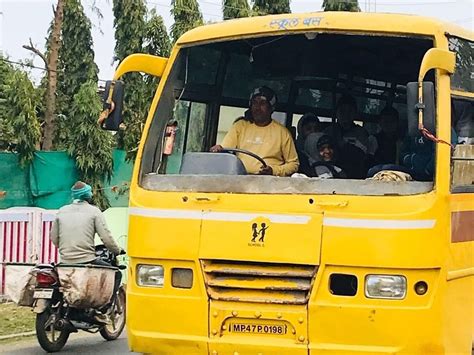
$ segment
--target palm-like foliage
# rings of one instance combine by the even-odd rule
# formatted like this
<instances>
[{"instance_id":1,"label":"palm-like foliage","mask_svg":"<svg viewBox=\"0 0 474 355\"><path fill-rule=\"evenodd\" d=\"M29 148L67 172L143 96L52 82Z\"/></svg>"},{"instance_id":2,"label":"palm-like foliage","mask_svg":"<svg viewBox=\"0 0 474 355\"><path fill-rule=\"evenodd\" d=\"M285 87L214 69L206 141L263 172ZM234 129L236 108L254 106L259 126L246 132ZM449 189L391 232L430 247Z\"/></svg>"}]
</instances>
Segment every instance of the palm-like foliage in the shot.
<instances>
[{"instance_id":1,"label":"palm-like foliage","mask_svg":"<svg viewBox=\"0 0 474 355\"><path fill-rule=\"evenodd\" d=\"M194 28L203 24L203 18L199 6L198 2L195 0L172 0L171 3L172 8L170 12L173 17L175 22L171 27L171 35L173 42L176 42L181 35L190 30Z\"/></svg>"},{"instance_id":2,"label":"palm-like foliage","mask_svg":"<svg viewBox=\"0 0 474 355\"><path fill-rule=\"evenodd\" d=\"M145 29L143 49L145 53L163 57L169 57L171 50L171 43L162 17L156 13L155 9L152 9L148 14ZM148 75L144 77L145 85L145 93L147 100L147 109L150 105L158 83L160 79Z\"/></svg>"},{"instance_id":3,"label":"palm-like foliage","mask_svg":"<svg viewBox=\"0 0 474 355\"><path fill-rule=\"evenodd\" d=\"M113 4L115 35L116 42L114 60L121 61L130 54L142 52L144 36L146 25L145 19L146 11L146 7L143 0L114 0ZM119 147L125 149L128 153L128 159L134 158L136 149L142 132L143 123L145 119L148 100L145 90L143 79L139 73L132 73L125 75L122 79L125 84L123 119L126 126L126 130L119 133Z\"/></svg>"},{"instance_id":4,"label":"palm-like foliage","mask_svg":"<svg viewBox=\"0 0 474 355\"><path fill-rule=\"evenodd\" d=\"M162 17L156 13L155 9L152 9L147 16L147 20L145 26L143 49L144 52L150 54L165 57L169 57L171 49L171 43Z\"/></svg>"},{"instance_id":5,"label":"palm-like foliage","mask_svg":"<svg viewBox=\"0 0 474 355\"><path fill-rule=\"evenodd\" d=\"M98 129L96 124L98 116L102 108L101 102L97 92L97 85L94 81L90 81L83 84L74 96L70 112L74 115L76 124L71 132L68 153L74 157L78 171L80 179L86 181L93 187L94 193L94 202L100 209L105 209L110 205L103 191L103 181L109 181L113 170L112 150L114 145L113 138L109 132Z\"/></svg>"},{"instance_id":6,"label":"palm-like foliage","mask_svg":"<svg viewBox=\"0 0 474 355\"><path fill-rule=\"evenodd\" d=\"M55 141L55 147L58 149L67 148L65 145L69 132L77 123L77 118L72 115L72 106L73 98L83 84L90 81L97 82L98 76L98 68L94 61L93 42L91 32L91 22L84 12L83 6L79 0L65 0L63 21L61 31L62 44L59 51L58 71L57 102L57 111L59 114L56 120L57 126Z\"/></svg>"},{"instance_id":7,"label":"palm-like foliage","mask_svg":"<svg viewBox=\"0 0 474 355\"><path fill-rule=\"evenodd\" d=\"M290 0L254 0L253 6L253 10L256 15L276 14L287 13L291 13L290 4Z\"/></svg>"},{"instance_id":8,"label":"palm-like foliage","mask_svg":"<svg viewBox=\"0 0 474 355\"><path fill-rule=\"evenodd\" d=\"M7 119L7 108L6 104L7 100L7 96L6 94L8 87L6 84L6 80L13 70L11 66L6 62L2 56L0 56L0 151L10 150L11 143L14 138L14 136L10 122Z\"/></svg>"},{"instance_id":9,"label":"palm-like foliage","mask_svg":"<svg viewBox=\"0 0 474 355\"><path fill-rule=\"evenodd\" d=\"M323 3L322 8L323 6L324 11L341 11L360 12L360 8L357 0L324 0Z\"/></svg>"},{"instance_id":10,"label":"palm-like foliage","mask_svg":"<svg viewBox=\"0 0 474 355\"><path fill-rule=\"evenodd\" d=\"M37 91L28 77L27 73L7 65L0 60L4 64L0 66L0 75L1 79L0 90L0 126L0 145L6 150L18 152L20 157L20 163L24 165L28 164L33 158L34 152L37 148L41 136L39 123L37 115L37 108L40 98Z\"/></svg>"},{"instance_id":11,"label":"palm-like foliage","mask_svg":"<svg viewBox=\"0 0 474 355\"><path fill-rule=\"evenodd\" d=\"M247 0L223 0L222 8L223 12L223 16L224 20L238 18L247 17L251 16L251 10Z\"/></svg>"}]
</instances>

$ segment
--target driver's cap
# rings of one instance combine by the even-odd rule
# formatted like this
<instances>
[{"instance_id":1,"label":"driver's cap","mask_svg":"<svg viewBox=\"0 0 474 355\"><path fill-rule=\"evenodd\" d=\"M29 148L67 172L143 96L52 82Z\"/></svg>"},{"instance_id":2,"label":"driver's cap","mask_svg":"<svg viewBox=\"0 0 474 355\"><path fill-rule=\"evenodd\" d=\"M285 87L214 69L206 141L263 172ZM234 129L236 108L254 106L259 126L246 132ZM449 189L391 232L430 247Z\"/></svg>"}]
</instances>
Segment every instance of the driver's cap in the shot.
<instances>
[{"instance_id":1,"label":"driver's cap","mask_svg":"<svg viewBox=\"0 0 474 355\"><path fill-rule=\"evenodd\" d=\"M253 99L258 96L261 96L265 98L274 112L277 101L277 97L274 91L268 87L267 86L263 86L261 87L255 88L251 95L250 94L249 105L250 108Z\"/></svg>"}]
</instances>

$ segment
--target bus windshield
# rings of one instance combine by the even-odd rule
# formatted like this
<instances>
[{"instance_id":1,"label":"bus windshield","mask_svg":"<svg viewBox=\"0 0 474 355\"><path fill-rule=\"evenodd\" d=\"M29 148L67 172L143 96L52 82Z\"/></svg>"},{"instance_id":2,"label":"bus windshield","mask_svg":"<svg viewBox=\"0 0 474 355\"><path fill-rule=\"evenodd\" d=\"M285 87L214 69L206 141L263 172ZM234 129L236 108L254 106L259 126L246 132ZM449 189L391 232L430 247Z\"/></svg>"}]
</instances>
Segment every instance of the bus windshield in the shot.
<instances>
[{"instance_id":1,"label":"bus windshield","mask_svg":"<svg viewBox=\"0 0 474 355\"><path fill-rule=\"evenodd\" d=\"M248 37L181 47L177 55L160 97L146 140L141 163L140 184L150 190L253 193L307 193L381 195L388 194L401 195L425 193L432 190L435 170L435 144L420 137L407 137L406 83L416 81L423 56L433 45L433 38L374 34L317 32L306 32L273 36ZM234 155L228 160L209 152L211 147L221 144L233 125L242 120L249 120L249 99L254 90L263 87L270 88L277 97L271 118L288 130L298 156L299 168L286 176L271 177L252 174L240 169ZM349 124L344 126L341 107L344 103L355 108ZM434 82L434 73L430 72L424 80ZM242 154L237 153L237 157L243 160ZM222 166L230 166L228 172Z\"/></svg>"}]
</instances>

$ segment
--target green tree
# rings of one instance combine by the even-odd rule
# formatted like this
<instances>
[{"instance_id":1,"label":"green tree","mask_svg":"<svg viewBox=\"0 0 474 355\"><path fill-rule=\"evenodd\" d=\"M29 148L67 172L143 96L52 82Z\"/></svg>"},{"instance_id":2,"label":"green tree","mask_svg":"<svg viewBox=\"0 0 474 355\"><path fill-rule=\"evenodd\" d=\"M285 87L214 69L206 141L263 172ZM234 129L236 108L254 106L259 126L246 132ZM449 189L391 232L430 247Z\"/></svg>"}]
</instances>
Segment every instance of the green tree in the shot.
<instances>
[{"instance_id":1,"label":"green tree","mask_svg":"<svg viewBox=\"0 0 474 355\"><path fill-rule=\"evenodd\" d=\"M169 57L171 50L171 42L162 17L156 13L155 9L152 9L147 15L144 37L143 52L154 55L164 57ZM149 75L144 76L145 85L145 89L147 101L147 112L151 102L160 79Z\"/></svg>"},{"instance_id":2,"label":"green tree","mask_svg":"<svg viewBox=\"0 0 474 355\"><path fill-rule=\"evenodd\" d=\"M253 10L256 15L278 14L285 13L291 13L290 4L290 0L254 0L253 6Z\"/></svg>"},{"instance_id":3,"label":"green tree","mask_svg":"<svg viewBox=\"0 0 474 355\"><path fill-rule=\"evenodd\" d=\"M97 93L97 85L95 81L90 81L83 84L74 96L71 108L71 112L77 120L74 128L71 132L68 153L75 159L78 172L79 178L92 186L94 193L94 203L103 210L109 206L109 202L104 192L104 183L110 182L111 175L113 171L113 166L112 151L114 144L113 138L109 132L101 130L97 128L97 118L102 108L101 101Z\"/></svg>"},{"instance_id":4,"label":"green tree","mask_svg":"<svg viewBox=\"0 0 474 355\"><path fill-rule=\"evenodd\" d=\"M79 0L65 0L63 20L61 31L61 36L62 44L59 51L58 71L57 101L58 99L57 112L61 114L57 118L56 142L55 147L58 149L64 148L65 138L70 135L70 130L73 130L78 123L77 118L72 115L72 108L73 98L83 84L90 81L97 82L98 76L98 68L94 60L93 42L91 32L91 22L84 12L84 9Z\"/></svg>"},{"instance_id":5,"label":"green tree","mask_svg":"<svg viewBox=\"0 0 474 355\"><path fill-rule=\"evenodd\" d=\"M114 60L121 61L130 54L141 52L143 44L143 39L145 28L146 5L143 0L113 0L114 25L115 31L115 38L116 42L114 51L115 55Z\"/></svg>"},{"instance_id":6,"label":"green tree","mask_svg":"<svg viewBox=\"0 0 474 355\"><path fill-rule=\"evenodd\" d=\"M12 89L6 84L10 77L13 73L13 67L0 55L0 151L8 151L12 149L15 137L11 123L7 115L7 101L8 97L7 93Z\"/></svg>"},{"instance_id":7,"label":"green tree","mask_svg":"<svg viewBox=\"0 0 474 355\"><path fill-rule=\"evenodd\" d=\"M49 30L48 40L46 45L47 49L47 54L43 53L33 45L30 38L30 44L22 47L31 51L40 57L44 62L47 70L44 93L44 107L43 132L43 138L41 144L43 150L52 150L55 136L56 126L56 96L58 67L58 61L59 51L62 43L61 38L61 29L62 25L65 0L58 0L56 8L53 8L54 17Z\"/></svg>"},{"instance_id":8,"label":"green tree","mask_svg":"<svg viewBox=\"0 0 474 355\"><path fill-rule=\"evenodd\" d=\"M324 0L322 6L323 10L326 11L341 11L360 12L360 8L358 2L358 0Z\"/></svg>"},{"instance_id":9,"label":"green tree","mask_svg":"<svg viewBox=\"0 0 474 355\"><path fill-rule=\"evenodd\" d=\"M142 52L146 25L145 19L146 11L146 7L143 0L114 0L113 4L115 37L116 42L114 60L121 61L130 54ZM128 158L133 159L137 148L146 116L146 108L149 103L145 87L142 76L138 73L125 74L121 79L124 81L125 87L123 115L123 120L126 127L125 131L119 132L119 147L125 149L128 153Z\"/></svg>"},{"instance_id":10,"label":"green tree","mask_svg":"<svg viewBox=\"0 0 474 355\"><path fill-rule=\"evenodd\" d=\"M6 62L4 58L0 54L0 151L5 151L10 149L10 143L14 137L11 125L6 116L6 101L7 99L6 92L8 88L5 83L12 70L11 66Z\"/></svg>"},{"instance_id":11,"label":"green tree","mask_svg":"<svg viewBox=\"0 0 474 355\"><path fill-rule=\"evenodd\" d=\"M173 43L176 42L181 35L190 30L203 24L203 18L199 6L198 2L195 0L172 0L171 3L172 8L170 12L173 17L175 22L171 27L171 35Z\"/></svg>"},{"instance_id":12,"label":"green tree","mask_svg":"<svg viewBox=\"0 0 474 355\"><path fill-rule=\"evenodd\" d=\"M251 10L247 0L223 0L222 8L224 20L232 19L237 18L247 17L251 16Z\"/></svg>"},{"instance_id":13,"label":"green tree","mask_svg":"<svg viewBox=\"0 0 474 355\"><path fill-rule=\"evenodd\" d=\"M20 157L20 163L25 166L33 159L34 153L38 148L41 135L39 122L37 115L37 107L40 100L37 89L35 89L26 72L14 68L1 61L3 63L0 67L0 97L2 109L0 111L0 146L7 150L14 151L18 153Z\"/></svg>"},{"instance_id":14,"label":"green tree","mask_svg":"<svg viewBox=\"0 0 474 355\"><path fill-rule=\"evenodd\" d=\"M472 92L474 88L474 68L473 64L474 60L474 44L466 40L454 37L449 37L449 49L456 53L456 66L455 71L451 78L451 87Z\"/></svg>"},{"instance_id":15,"label":"green tree","mask_svg":"<svg viewBox=\"0 0 474 355\"><path fill-rule=\"evenodd\" d=\"M147 15L147 20L146 20L144 36L143 51L146 53L163 57L169 57L171 49L171 42L166 28L164 24L163 18L157 14L155 9L152 9Z\"/></svg>"}]
</instances>

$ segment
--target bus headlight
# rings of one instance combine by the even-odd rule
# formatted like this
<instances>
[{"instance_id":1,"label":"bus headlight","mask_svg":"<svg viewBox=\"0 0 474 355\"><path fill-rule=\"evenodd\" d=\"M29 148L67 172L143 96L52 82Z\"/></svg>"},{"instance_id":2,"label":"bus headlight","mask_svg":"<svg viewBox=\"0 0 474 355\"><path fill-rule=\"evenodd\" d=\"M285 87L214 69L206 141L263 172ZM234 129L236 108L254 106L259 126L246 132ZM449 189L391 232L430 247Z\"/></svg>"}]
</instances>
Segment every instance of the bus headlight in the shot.
<instances>
[{"instance_id":1,"label":"bus headlight","mask_svg":"<svg viewBox=\"0 0 474 355\"><path fill-rule=\"evenodd\" d=\"M164 283L164 270L163 266L159 265L145 265L141 264L137 266L137 283L139 286L156 287L163 287Z\"/></svg>"},{"instance_id":2,"label":"bus headlight","mask_svg":"<svg viewBox=\"0 0 474 355\"><path fill-rule=\"evenodd\" d=\"M366 297L370 298L393 299L401 299L405 298L406 294L406 286L407 282L405 277L400 275L367 275L365 281L365 293Z\"/></svg>"}]
</instances>

